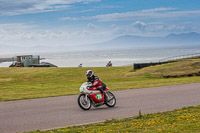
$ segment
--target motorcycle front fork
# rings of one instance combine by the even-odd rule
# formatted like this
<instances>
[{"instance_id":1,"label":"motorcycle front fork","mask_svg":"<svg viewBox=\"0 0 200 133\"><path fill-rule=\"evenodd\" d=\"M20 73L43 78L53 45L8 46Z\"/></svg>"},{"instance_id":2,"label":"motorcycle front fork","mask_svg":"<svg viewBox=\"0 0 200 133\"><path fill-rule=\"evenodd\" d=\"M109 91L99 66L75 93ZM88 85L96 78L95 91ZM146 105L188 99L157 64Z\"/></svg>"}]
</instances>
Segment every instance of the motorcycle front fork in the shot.
<instances>
[{"instance_id":1,"label":"motorcycle front fork","mask_svg":"<svg viewBox=\"0 0 200 133\"><path fill-rule=\"evenodd\" d=\"M87 103L88 99L88 94L85 94L85 97L84 99Z\"/></svg>"},{"instance_id":2,"label":"motorcycle front fork","mask_svg":"<svg viewBox=\"0 0 200 133\"><path fill-rule=\"evenodd\" d=\"M105 96L108 100L109 96L108 93L106 92L108 91L104 92L105 94Z\"/></svg>"}]
</instances>

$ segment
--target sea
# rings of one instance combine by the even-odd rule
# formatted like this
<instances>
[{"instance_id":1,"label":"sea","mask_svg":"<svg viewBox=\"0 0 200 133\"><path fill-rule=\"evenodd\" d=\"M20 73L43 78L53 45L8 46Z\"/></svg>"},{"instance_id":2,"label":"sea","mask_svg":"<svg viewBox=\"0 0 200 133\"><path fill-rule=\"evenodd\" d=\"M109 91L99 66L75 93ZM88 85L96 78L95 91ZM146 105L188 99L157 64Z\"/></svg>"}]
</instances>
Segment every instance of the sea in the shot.
<instances>
[{"instance_id":1,"label":"sea","mask_svg":"<svg viewBox=\"0 0 200 133\"><path fill-rule=\"evenodd\" d=\"M22 55L26 54L31 55L40 55L41 58L44 58L39 62L48 62L53 64L59 67L78 67L80 63L84 67L106 67L106 64L110 61L112 62L113 66L129 66L134 64L135 63L145 63L158 62L164 59L171 57L180 56L182 55L187 56L187 55L191 56L191 54L196 54L200 53L200 47L187 47L179 48L181 47L177 48L134 48L128 49L102 50L74 51L65 51L59 52L61 51L51 52L38 52L30 53L32 52L27 53L9 54L0 54L0 58L2 58L9 57L7 58L13 57L18 55ZM13 62L2 62L4 63L0 63L0 67L9 67L9 65Z\"/></svg>"}]
</instances>

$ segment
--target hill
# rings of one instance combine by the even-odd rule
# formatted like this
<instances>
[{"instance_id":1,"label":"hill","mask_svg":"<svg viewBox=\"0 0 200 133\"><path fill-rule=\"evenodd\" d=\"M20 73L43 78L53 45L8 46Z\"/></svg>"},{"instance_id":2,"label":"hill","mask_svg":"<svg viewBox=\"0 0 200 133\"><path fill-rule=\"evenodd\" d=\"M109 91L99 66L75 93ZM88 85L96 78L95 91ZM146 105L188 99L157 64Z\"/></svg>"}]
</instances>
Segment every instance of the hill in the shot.
<instances>
[{"instance_id":1,"label":"hill","mask_svg":"<svg viewBox=\"0 0 200 133\"><path fill-rule=\"evenodd\" d=\"M153 47L167 47L186 46L193 46L200 45L200 34L199 34L195 32L189 32L191 33L174 34L170 34L166 36L162 37L150 37L138 36L126 35L115 38L109 41L94 45L96 46L94 47L113 48L138 48L146 47L144 48Z\"/></svg>"},{"instance_id":2,"label":"hill","mask_svg":"<svg viewBox=\"0 0 200 133\"><path fill-rule=\"evenodd\" d=\"M166 36L162 37L154 37L138 36L128 35L120 36L111 40L104 42L85 45L73 46L46 46L41 46L27 47L17 46L8 46L1 44L0 45L0 52L3 53L28 53L48 52L52 52L59 51L57 52L64 51L74 51L93 50L118 49L141 48L153 48L172 47L195 47L200 46L200 34L199 34L195 32L189 32L191 33L174 34L170 34Z\"/></svg>"}]
</instances>

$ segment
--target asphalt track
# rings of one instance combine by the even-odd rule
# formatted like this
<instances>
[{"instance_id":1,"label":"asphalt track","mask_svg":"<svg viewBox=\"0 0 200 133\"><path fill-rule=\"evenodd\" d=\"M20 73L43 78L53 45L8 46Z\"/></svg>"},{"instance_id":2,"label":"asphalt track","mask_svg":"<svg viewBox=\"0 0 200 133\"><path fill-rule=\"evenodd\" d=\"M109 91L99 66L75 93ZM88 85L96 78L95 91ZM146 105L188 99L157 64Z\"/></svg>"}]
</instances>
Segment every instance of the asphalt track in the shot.
<instances>
[{"instance_id":1,"label":"asphalt track","mask_svg":"<svg viewBox=\"0 0 200 133\"><path fill-rule=\"evenodd\" d=\"M48 129L64 127L74 125L79 125L100 122L110 119L115 118L120 118L129 117L133 116L138 115L139 110L144 114L146 113L161 112L181 108L187 106L191 106L200 105L200 83L192 83L194 84L189 84L170 86L159 87L139 89L121 91L113 92L117 99L117 103L114 108L110 108L105 105L97 108L92 108L88 111L84 111L78 107L77 101L78 95L46 98L5 102L0 102L0 133L11 133L28 131L39 130L44 130Z\"/></svg>"}]
</instances>

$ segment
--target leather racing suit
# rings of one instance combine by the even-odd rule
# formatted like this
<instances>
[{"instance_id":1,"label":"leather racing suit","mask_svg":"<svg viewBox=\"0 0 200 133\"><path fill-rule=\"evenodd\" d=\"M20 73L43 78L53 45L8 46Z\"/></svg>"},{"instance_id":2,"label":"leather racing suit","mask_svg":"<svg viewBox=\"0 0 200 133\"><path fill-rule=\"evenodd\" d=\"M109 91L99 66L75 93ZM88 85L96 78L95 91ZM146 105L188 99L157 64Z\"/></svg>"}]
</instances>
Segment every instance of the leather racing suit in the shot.
<instances>
[{"instance_id":1,"label":"leather racing suit","mask_svg":"<svg viewBox=\"0 0 200 133\"><path fill-rule=\"evenodd\" d=\"M91 82L92 84L91 88L92 87L96 87L97 89L98 90L104 95L105 99L106 102L106 97L104 91L106 88L106 86L98 76L94 75L90 78L86 78L88 79L87 82Z\"/></svg>"}]
</instances>

